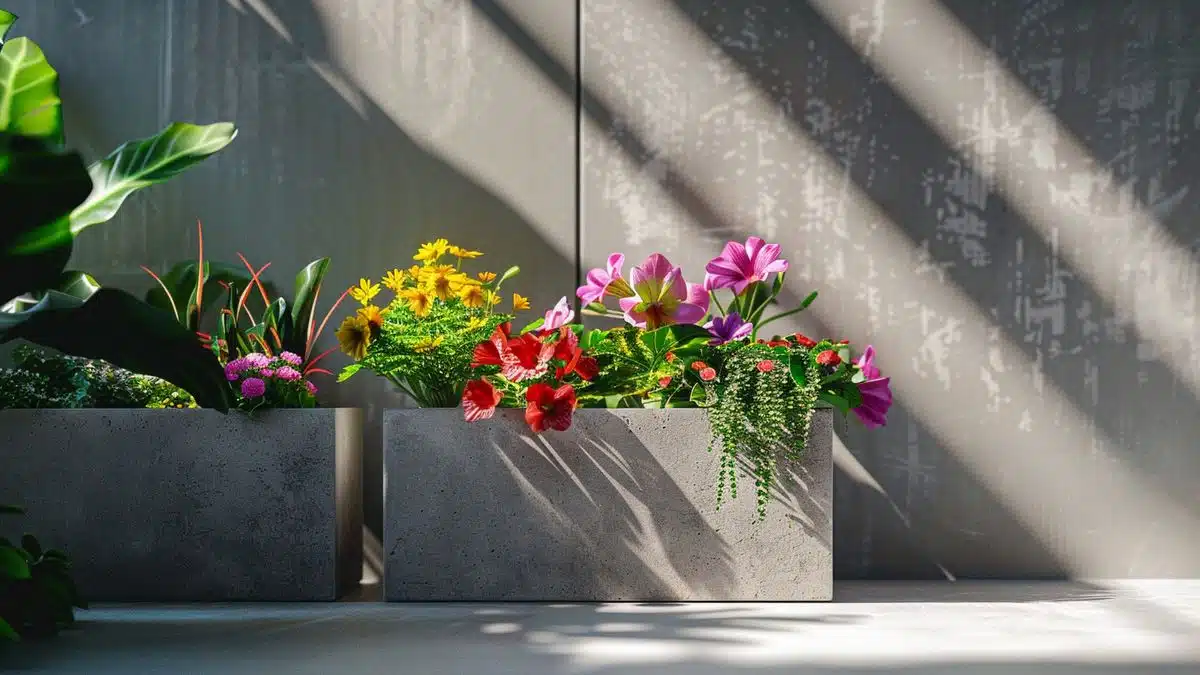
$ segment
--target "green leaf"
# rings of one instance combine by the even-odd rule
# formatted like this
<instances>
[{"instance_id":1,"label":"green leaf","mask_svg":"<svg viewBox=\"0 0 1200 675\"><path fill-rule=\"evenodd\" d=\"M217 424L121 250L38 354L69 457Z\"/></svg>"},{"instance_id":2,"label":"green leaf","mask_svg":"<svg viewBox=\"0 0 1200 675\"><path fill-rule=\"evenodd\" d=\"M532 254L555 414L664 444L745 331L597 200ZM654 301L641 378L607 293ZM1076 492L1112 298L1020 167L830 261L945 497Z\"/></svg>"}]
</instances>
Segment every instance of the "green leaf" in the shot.
<instances>
[{"instance_id":1,"label":"green leaf","mask_svg":"<svg viewBox=\"0 0 1200 675\"><path fill-rule=\"evenodd\" d=\"M67 270L62 273L59 281L54 288L57 292L74 297L82 301L86 301L101 287L94 277L85 272L73 270Z\"/></svg>"},{"instance_id":2,"label":"green leaf","mask_svg":"<svg viewBox=\"0 0 1200 675\"><path fill-rule=\"evenodd\" d=\"M592 329L586 331L581 335L580 344L580 348L586 350L593 349L609 337L609 330Z\"/></svg>"},{"instance_id":3,"label":"green leaf","mask_svg":"<svg viewBox=\"0 0 1200 675\"><path fill-rule=\"evenodd\" d=\"M63 121L59 91L58 74L48 63L43 52L37 44L25 37L21 37L6 41L0 49L0 131L44 139L58 147L63 144ZM9 26L4 26L0 19L0 25L5 32Z\"/></svg>"},{"instance_id":4,"label":"green leaf","mask_svg":"<svg viewBox=\"0 0 1200 675\"><path fill-rule=\"evenodd\" d=\"M145 294L145 301L152 306L171 312L177 310L182 313L196 306L197 268L197 261L186 261L174 264L168 272L160 277L162 285L166 287L167 291L156 284ZM202 306L199 307L199 316L192 320L191 327L196 328L205 314L213 305L225 297L225 285L238 288L243 288L250 283L250 278L242 268L223 263L205 261L204 266L205 283L201 295ZM172 298L176 304L173 310Z\"/></svg>"},{"instance_id":5,"label":"green leaf","mask_svg":"<svg viewBox=\"0 0 1200 675\"><path fill-rule=\"evenodd\" d=\"M344 367L337 377L337 382L341 383L347 380L360 370L364 366L360 363L353 363Z\"/></svg>"},{"instance_id":6,"label":"green leaf","mask_svg":"<svg viewBox=\"0 0 1200 675\"><path fill-rule=\"evenodd\" d=\"M512 266L505 271L495 283L493 289L498 292L500 288L505 281L519 274L520 270L519 266Z\"/></svg>"},{"instance_id":7,"label":"green leaf","mask_svg":"<svg viewBox=\"0 0 1200 675\"><path fill-rule=\"evenodd\" d=\"M132 371L161 378L191 393L199 405L227 412L232 396L222 368L212 353L201 345L194 333L177 322L170 314L151 307L124 291L102 288L79 308L38 312L7 332L3 341L21 338L74 355L103 360Z\"/></svg>"},{"instance_id":8,"label":"green leaf","mask_svg":"<svg viewBox=\"0 0 1200 675\"><path fill-rule=\"evenodd\" d=\"M291 330L285 332L291 338L285 343L284 348L304 357L308 352L309 344L315 330L315 313L321 285L330 264L330 258L326 257L310 262L296 275L291 317Z\"/></svg>"},{"instance_id":9,"label":"green leaf","mask_svg":"<svg viewBox=\"0 0 1200 675\"><path fill-rule=\"evenodd\" d=\"M790 354L789 361L789 368L791 376L797 385L802 388L807 385L807 370L809 363L810 356L805 352L795 351Z\"/></svg>"},{"instance_id":10,"label":"green leaf","mask_svg":"<svg viewBox=\"0 0 1200 675\"><path fill-rule=\"evenodd\" d=\"M4 618L0 616L0 636L11 641L20 641L20 636Z\"/></svg>"},{"instance_id":11,"label":"green leaf","mask_svg":"<svg viewBox=\"0 0 1200 675\"><path fill-rule=\"evenodd\" d=\"M799 306L799 309L803 310L810 306L818 297L818 291L813 291L803 300Z\"/></svg>"},{"instance_id":12,"label":"green leaf","mask_svg":"<svg viewBox=\"0 0 1200 675\"><path fill-rule=\"evenodd\" d=\"M22 536L21 541L22 547L32 556L36 559L41 557L43 553L42 548L40 544L34 535L27 533Z\"/></svg>"},{"instance_id":13,"label":"green leaf","mask_svg":"<svg viewBox=\"0 0 1200 675\"><path fill-rule=\"evenodd\" d=\"M0 8L0 43L2 43L6 37L8 32L19 17L14 14Z\"/></svg>"},{"instance_id":14,"label":"green leaf","mask_svg":"<svg viewBox=\"0 0 1200 675\"><path fill-rule=\"evenodd\" d=\"M228 145L238 133L232 124L222 123L201 126L185 123L173 123L154 136L127 142L88 169L94 183L91 195L71 213L68 225L58 222L40 229L20 239L18 251L37 250L69 240L88 227L110 220L129 195L140 189L163 182L181 173Z\"/></svg>"},{"instance_id":15,"label":"green leaf","mask_svg":"<svg viewBox=\"0 0 1200 675\"><path fill-rule=\"evenodd\" d=\"M25 512L25 508L15 505L0 504L0 514L19 515L23 515Z\"/></svg>"},{"instance_id":16,"label":"green leaf","mask_svg":"<svg viewBox=\"0 0 1200 675\"><path fill-rule=\"evenodd\" d=\"M30 579L30 570L25 557L20 550L13 547L0 547L0 576L10 579L17 580Z\"/></svg>"},{"instance_id":17,"label":"green leaf","mask_svg":"<svg viewBox=\"0 0 1200 675\"><path fill-rule=\"evenodd\" d=\"M544 317L535 320L526 325L517 335L522 335L531 331L535 330L539 328L543 325L545 321Z\"/></svg>"},{"instance_id":18,"label":"green leaf","mask_svg":"<svg viewBox=\"0 0 1200 675\"><path fill-rule=\"evenodd\" d=\"M818 399L828 403L840 411L845 415L850 411L851 407L848 401L844 398L827 390L820 392Z\"/></svg>"}]
</instances>

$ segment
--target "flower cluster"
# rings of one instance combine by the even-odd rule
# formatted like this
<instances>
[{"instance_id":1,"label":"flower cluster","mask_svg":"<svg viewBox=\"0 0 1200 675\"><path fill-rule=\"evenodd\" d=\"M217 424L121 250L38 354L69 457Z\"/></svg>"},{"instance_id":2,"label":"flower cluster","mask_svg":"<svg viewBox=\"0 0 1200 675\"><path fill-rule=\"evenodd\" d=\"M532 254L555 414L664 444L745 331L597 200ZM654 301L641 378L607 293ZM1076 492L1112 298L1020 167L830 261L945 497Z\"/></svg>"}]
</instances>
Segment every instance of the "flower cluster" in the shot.
<instances>
[{"instance_id":1,"label":"flower cluster","mask_svg":"<svg viewBox=\"0 0 1200 675\"><path fill-rule=\"evenodd\" d=\"M471 373L470 365L475 346L513 316L496 311L502 303L501 286L520 271L514 266L501 275L483 270L472 275L463 269L463 263L481 257L483 253L450 244L445 238L421 245L413 258L417 264L388 271L377 283L365 277L347 292L361 306L342 322L336 333L340 348L356 362L343 369L338 381L345 381L363 367L385 377L422 407L454 407L458 404ZM511 299L512 312L529 309L529 299L513 292ZM385 288L392 294L387 305L376 301Z\"/></svg>"},{"instance_id":2,"label":"flower cluster","mask_svg":"<svg viewBox=\"0 0 1200 675\"><path fill-rule=\"evenodd\" d=\"M300 369L304 360L299 355L285 351L272 358L262 353L253 352L231 361L225 365L226 379L234 385L238 395L238 408L249 412L266 407L311 408L316 406L317 387L305 378Z\"/></svg>"}]
</instances>

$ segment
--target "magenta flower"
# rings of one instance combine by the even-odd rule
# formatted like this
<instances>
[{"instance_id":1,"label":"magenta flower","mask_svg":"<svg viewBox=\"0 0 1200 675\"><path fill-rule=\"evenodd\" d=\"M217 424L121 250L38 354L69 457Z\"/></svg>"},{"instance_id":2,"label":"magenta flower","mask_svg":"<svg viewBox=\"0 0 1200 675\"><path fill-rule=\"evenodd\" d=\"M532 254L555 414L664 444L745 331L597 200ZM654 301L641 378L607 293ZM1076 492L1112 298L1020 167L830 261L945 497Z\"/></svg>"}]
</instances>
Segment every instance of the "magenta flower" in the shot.
<instances>
[{"instance_id":1,"label":"magenta flower","mask_svg":"<svg viewBox=\"0 0 1200 675\"><path fill-rule=\"evenodd\" d=\"M298 355L289 351L284 351L279 356L280 359L293 366L299 366L302 362L302 358Z\"/></svg>"},{"instance_id":2,"label":"magenta flower","mask_svg":"<svg viewBox=\"0 0 1200 675\"><path fill-rule=\"evenodd\" d=\"M615 253L609 256L606 269L593 268L586 276L586 284L577 289L577 296L586 305L601 301L607 295L622 298L633 296L633 291L623 277L621 271L625 258L623 254Z\"/></svg>"},{"instance_id":3,"label":"magenta flower","mask_svg":"<svg viewBox=\"0 0 1200 675\"><path fill-rule=\"evenodd\" d=\"M305 386L309 393L313 395L317 394L318 388L310 381L305 381Z\"/></svg>"},{"instance_id":4,"label":"magenta flower","mask_svg":"<svg viewBox=\"0 0 1200 675\"><path fill-rule=\"evenodd\" d=\"M765 244L761 238L751 236L744 245L737 242L728 242L723 249L722 254L707 264L704 288L710 291L723 288L732 288L735 293L739 295L752 283L765 280L771 273L783 273L789 268L786 260L778 259L782 248L777 244Z\"/></svg>"},{"instance_id":5,"label":"magenta flower","mask_svg":"<svg viewBox=\"0 0 1200 675\"><path fill-rule=\"evenodd\" d=\"M882 371L874 364L875 352L873 346L867 346L860 358L856 364L865 379L858 384L863 401L861 405L852 410L869 429L886 425L886 415L892 404L893 398L890 388L890 378L880 377Z\"/></svg>"},{"instance_id":6,"label":"magenta flower","mask_svg":"<svg viewBox=\"0 0 1200 675\"><path fill-rule=\"evenodd\" d=\"M279 379L285 381L294 381L300 379L302 376L300 372L289 366L285 366L278 368L275 372L275 376Z\"/></svg>"},{"instance_id":7,"label":"magenta flower","mask_svg":"<svg viewBox=\"0 0 1200 675\"><path fill-rule=\"evenodd\" d=\"M242 372L248 367L244 360L239 358L229 362L224 369L227 380L232 382L237 380Z\"/></svg>"},{"instance_id":8,"label":"magenta flower","mask_svg":"<svg viewBox=\"0 0 1200 675\"><path fill-rule=\"evenodd\" d=\"M574 318L574 312L568 304L565 296L560 299L555 307L547 311L544 317L544 321L539 330L547 333L555 331L567 324Z\"/></svg>"},{"instance_id":9,"label":"magenta flower","mask_svg":"<svg viewBox=\"0 0 1200 675\"><path fill-rule=\"evenodd\" d=\"M698 284L688 284L683 280L681 268L673 266L665 256L656 253L649 256L641 265L632 269L630 278L635 296L620 299L619 303L627 322L637 327L652 330L666 325L695 323L707 313L709 300L707 292Z\"/></svg>"},{"instance_id":10,"label":"magenta flower","mask_svg":"<svg viewBox=\"0 0 1200 675\"><path fill-rule=\"evenodd\" d=\"M738 312L732 312L724 317L715 317L703 326L714 336L709 345L718 345L746 338L753 332L753 325L743 320Z\"/></svg>"},{"instance_id":11,"label":"magenta flower","mask_svg":"<svg viewBox=\"0 0 1200 675\"><path fill-rule=\"evenodd\" d=\"M259 376L263 378L269 378L275 376L275 370L268 368L259 370Z\"/></svg>"},{"instance_id":12,"label":"magenta flower","mask_svg":"<svg viewBox=\"0 0 1200 675\"><path fill-rule=\"evenodd\" d=\"M241 393L244 398L257 398L263 396L266 390L265 382L261 379L252 377L244 380L241 385Z\"/></svg>"},{"instance_id":13,"label":"magenta flower","mask_svg":"<svg viewBox=\"0 0 1200 675\"><path fill-rule=\"evenodd\" d=\"M264 354L256 352L252 352L241 359L245 362L247 367L256 368L262 368L268 366L271 360Z\"/></svg>"}]
</instances>

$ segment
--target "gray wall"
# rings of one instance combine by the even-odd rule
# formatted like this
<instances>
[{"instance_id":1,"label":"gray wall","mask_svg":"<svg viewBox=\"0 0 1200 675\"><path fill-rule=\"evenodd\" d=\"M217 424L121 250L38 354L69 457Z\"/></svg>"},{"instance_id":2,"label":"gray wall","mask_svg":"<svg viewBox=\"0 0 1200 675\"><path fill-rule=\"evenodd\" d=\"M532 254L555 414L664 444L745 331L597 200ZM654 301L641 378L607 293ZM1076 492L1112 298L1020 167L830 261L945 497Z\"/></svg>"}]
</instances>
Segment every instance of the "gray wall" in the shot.
<instances>
[{"instance_id":1,"label":"gray wall","mask_svg":"<svg viewBox=\"0 0 1200 675\"><path fill-rule=\"evenodd\" d=\"M665 251L698 281L703 263L725 238L757 233L782 243L793 265L786 294L793 300L816 288L823 296L796 328L875 343L898 395L888 428L868 433L851 424L840 432L834 556L840 577L1055 576L1167 576L1200 574L1200 455L1195 446L1200 368L1197 346L1197 135L1200 131L1200 6L1186 1L821 0L506 0L9 0L21 19L14 32L38 39L61 74L71 140L95 154L174 119L236 121L242 134L226 152L182 179L132 199L115 224L84 235L77 260L107 283L145 287L136 265L163 266L194 251L193 221L205 222L207 250L222 258L239 251L287 272L319 254L334 257L332 287L384 270L429 236L447 236L523 266L522 285L543 306L570 292L577 273L619 249L635 262L651 250ZM378 485L379 410L401 402L383 383L365 378L328 390L327 402L368 408L368 485ZM379 495L368 497L368 520L379 522Z\"/></svg>"}]
</instances>

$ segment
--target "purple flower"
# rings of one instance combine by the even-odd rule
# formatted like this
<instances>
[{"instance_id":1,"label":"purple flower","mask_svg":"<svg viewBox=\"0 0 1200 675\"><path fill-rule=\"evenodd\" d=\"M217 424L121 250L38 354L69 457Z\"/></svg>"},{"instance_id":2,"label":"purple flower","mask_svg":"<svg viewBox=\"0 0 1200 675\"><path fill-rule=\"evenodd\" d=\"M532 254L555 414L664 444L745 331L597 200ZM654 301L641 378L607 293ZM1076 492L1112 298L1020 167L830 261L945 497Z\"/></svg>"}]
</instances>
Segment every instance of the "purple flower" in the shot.
<instances>
[{"instance_id":1,"label":"purple flower","mask_svg":"<svg viewBox=\"0 0 1200 675\"><path fill-rule=\"evenodd\" d=\"M624 263L624 254L614 253L609 256L606 269L593 268L586 276L586 285L577 288L577 296L585 305L601 301L607 295L623 298L632 296L634 292L623 278L621 270Z\"/></svg>"},{"instance_id":2,"label":"purple flower","mask_svg":"<svg viewBox=\"0 0 1200 675\"><path fill-rule=\"evenodd\" d=\"M882 378L880 369L874 364L875 351L873 346L868 346L856 364L865 379L858 384L863 403L852 410L869 429L886 425L886 415L893 401L893 397L890 387L890 378Z\"/></svg>"},{"instance_id":3,"label":"purple flower","mask_svg":"<svg viewBox=\"0 0 1200 675\"><path fill-rule=\"evenodd\" d=\"M708 312L709 296L699 284L687 284L682 277L682 270L672 265L665 256L656 253L649 256L642 264L631 269L631 279L635 296L622 298L619 302L627 323L648 330L653 330L666 325L695 323Z\"/></svg>"},{"instance_id":4,"label":"purple flower","mask_svg":"<svg viewBox=\"0 0 1200 675\"><path fill-rule=\"evenodd\" d=\"M310 394L315 395L319 389L310 381L306 381L305 384L306 388Z\"/></svg>"},{"instance_id":5,"label":"purple flower","mask_svg":"<svg viewBox=\"0 0 1200 675\"><path fill-rule=\"evenodd\" d=\"M275 371L275 376L279 379L285 381L294 381L300 379L302 376L300 372L289 366L283 366Z\"/></svg>"},{"instance_id":6,"label":"purple flower","mask_svg":"<svg viewBox=\"0 0 1200 675\"><path fill-rule=\"evenodd\" d=\"M241 385L241 393L244 398L255 398L263 396L266 390L265 382L261 379L252 377L244 380Z\"/></svg>"},{"instance_id":7,"label":"purple flower","mask_svg":"<svg viewBox=\"0 0 1200 675\"><path fill-rule=\"evenodd\" d=\"M547 333L555 331L567 324L574 318L574 312L567 303L567 297L562 297L555 307L547 311L544 317L544 321L539 330Z\"/></svg>"},{"instance_id":8,"label":"purple flower","mask_svg":"<svg viewBox=\"0 0 1200 675\"><path fill-rule=\"evenodd\" d=\"M280 359L293 366L299 366L302 362L302 358L298 355L289 351L285 351L278 355Z\"/></svg>"},{"instance_id":9,"label":"purple flower","mask_svg":"<svg viewBox=\"0 0 1200 675\"><path fill-rule=\"evenodd\" d=\"M707 264L704 288L710 291L723 288L732 288L735 293L739 295L752 283L763 281L772 273L784 273L788 268L787 260L778 259L781 251L779 244L765 244L761 238L751 236L744 245L737 242L728 242L723 249L722 254Z\"/></svg>"},{"instance_id":10,"label":"purple flower","mask_svg":"<svg viewBox=\"0 0 1200 675\"><path fill-rule=\"evenodd\" d=\"M255 368L262 368L270 364L270 359L264 354L256 352L249 353L242 359L248 367Z\"/></svg>"},{"instance_id":11,"label":"purple flower","mask_svg":"<svg viewBox=\"0 0 1200 675\"><path fill-rule=\"evenodd\" d=\"M264 368L259 371L259 375L263 378L269 378L275 376L275 370L268 368Z\"/></svg>"},{"instance_id":12,"label":"purple flower","mask_svg":"<svg viewBox=\"0 0 1200 675\"><path fill-rule=\"evenodd\" d=\"M732 312L724 317L715 317L703 326L714 336L709 345L718 345L733 341L744 339L750 335L753 330L753 325L743 320L738 312Z\"/></svg>"},{"instance_id":13,"label":"purple flower","mask_svg":"<svg viewBox=\"0 0 1200 675\"><path fill-rule=\"evenodd\" d=\"M236 381L240 375L247 367L247 365L244 360L239 358L229 362L225 367L225 375L228 381Z\"/></svg>"}]
</instances>

